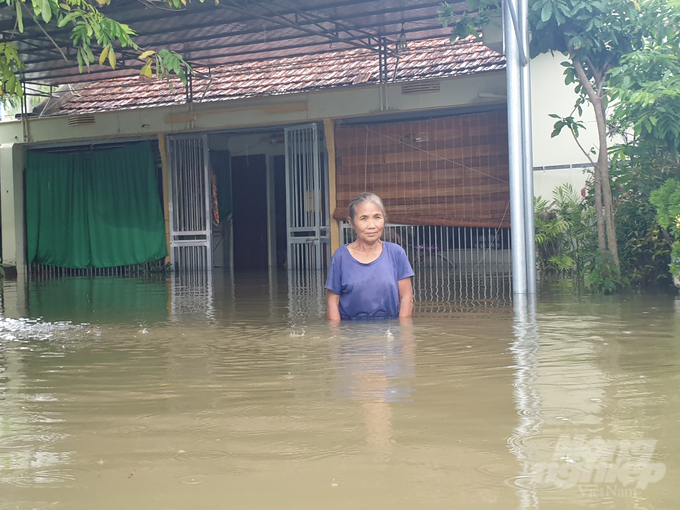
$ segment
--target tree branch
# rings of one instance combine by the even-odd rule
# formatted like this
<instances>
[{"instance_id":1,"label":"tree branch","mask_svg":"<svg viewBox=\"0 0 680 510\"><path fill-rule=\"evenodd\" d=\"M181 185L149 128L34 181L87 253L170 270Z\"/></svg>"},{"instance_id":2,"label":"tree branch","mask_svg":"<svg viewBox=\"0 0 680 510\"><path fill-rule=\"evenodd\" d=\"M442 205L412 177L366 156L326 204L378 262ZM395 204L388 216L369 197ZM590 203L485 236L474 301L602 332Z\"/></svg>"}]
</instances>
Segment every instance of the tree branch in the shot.
<instances>
[{"instance_id":1,"label":"tree branch","mask_svg":"<svg viewBox=\"0 0 680 510\"><path fill-rule=\"evenodd\" d=\"M62 49L58 45L54 40L41 25L40 22L35 19L25 3L22 3L22 7L35 23L38 27L51 42L60 53L64 59L64 60L68 62L68 58Z\"/></svg>"},{"instance_id":2,"label":"tree branch","mask_svg":"<svg viewBox=\"0 0 680 510\"><path fill-rule=\"evenodd\" d=\"M592 159L589 154L583 147L580 143L572 127L570 125L569 127L570 131L577 145L589 161L593 166L596 166L596 164Z\"/></svg>"},{"instance_id":3,"label":"tree branch","mask_svg":"<svg viewBox=\"0 0 680 510\"><path fill-rule=\"evenodd\" d=\"M587 94L590 98L593 105L597 104L595 99L600 98L586 74L580 61L572 54L571 57L574 67L581 83Z\"/></svg>"},{"instance_id":4,"label":"tree branch","mask_svg":"<svg viewBox=\"0 0 680 510\"><path fill-rule=\"evenodd\" d=\"M595 66L593 64L589 57L586 57L586 62L589 68L593 74L596 83L599 83L601 81L601 77ZM573 61L574 57L572 57Z\"/></svg>"},{"instance_id":5,"label":"tree branch","mask_svg":"<svg viewBox=\"0 0 680 510\"><path fill-rule=\"evenodd\" d=\"M673 242L666 228L659 226L661 231L662 232L664 237L670 246L672 247L673 243Z\"/></svg>"}]
</instances>

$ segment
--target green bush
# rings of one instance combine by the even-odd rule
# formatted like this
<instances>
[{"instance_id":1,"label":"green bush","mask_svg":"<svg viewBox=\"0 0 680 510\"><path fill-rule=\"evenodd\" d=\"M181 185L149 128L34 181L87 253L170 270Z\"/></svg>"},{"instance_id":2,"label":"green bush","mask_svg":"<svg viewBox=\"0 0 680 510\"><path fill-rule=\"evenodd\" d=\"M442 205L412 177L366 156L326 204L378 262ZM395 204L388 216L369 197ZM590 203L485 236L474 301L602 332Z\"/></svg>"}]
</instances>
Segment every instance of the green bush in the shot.
<instances>
[{"instance_id":1,"label":"green bush","mask_svg":"<svg viewBox=\"0 0 680 510\"><path fill-rule=\"evenodd\" d=\"M674 278L680 275L680 183L674 179L670 178L660 188L652 192L650 196L650 201L656 208L657 213L656 218L661 229L666 235L672 243L670 271Z\"/></svg>"},{"instance_id":2,"label":"green bush","mask_svg":"<svg viewBox=\"0 0 680 510\"><path fill-rule=\"evenodd\" d=\"M594 209L574 191L572 185L564 184L553 191L553 200L549 202L539 197L535 198L535 221L538 270L545 274L581 278L582 271L593 258L596 246L594 237L595 225Z\"/></svg>"}]
</instances>

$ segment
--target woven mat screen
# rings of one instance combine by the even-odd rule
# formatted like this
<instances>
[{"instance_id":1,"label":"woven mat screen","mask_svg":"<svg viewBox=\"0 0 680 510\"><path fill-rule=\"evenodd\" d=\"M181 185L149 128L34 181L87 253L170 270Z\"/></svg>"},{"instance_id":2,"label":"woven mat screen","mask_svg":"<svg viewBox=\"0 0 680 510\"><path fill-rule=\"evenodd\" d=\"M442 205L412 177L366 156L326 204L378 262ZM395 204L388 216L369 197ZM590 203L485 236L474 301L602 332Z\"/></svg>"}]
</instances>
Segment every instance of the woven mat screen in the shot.
<instances>
[{"instance_id":1,"label":"woven mat screen","mask_svg":"<svg viewBox=\"0 0 680 510\"><path fill-rule=\"evenodd\" d=\"M357 194L367 191L377 194L384 202L389 222L417 225L488 227L508 227L510 223L508 169L507 119L505 110L416 121L371 125L338 126L335 131L336 161L336 191L337 207L334 213L335 220L347 219L349 201Z\"/></svg>"}]
</instances>

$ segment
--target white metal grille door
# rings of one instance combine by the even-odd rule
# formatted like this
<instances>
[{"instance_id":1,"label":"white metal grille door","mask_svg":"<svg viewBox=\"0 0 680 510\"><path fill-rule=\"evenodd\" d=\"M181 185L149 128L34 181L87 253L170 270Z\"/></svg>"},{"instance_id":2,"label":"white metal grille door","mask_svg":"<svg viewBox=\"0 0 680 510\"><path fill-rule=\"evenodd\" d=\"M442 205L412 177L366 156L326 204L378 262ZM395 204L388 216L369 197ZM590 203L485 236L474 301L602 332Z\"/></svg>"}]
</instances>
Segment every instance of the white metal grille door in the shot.
<instances>
[{"instance_id":1,"label":"white metal grille door","mask_svg":"<svg viewBox=\"0 0 680 510\"><path fill-rule=\"evenodd\" d=\"M168 158L170 182L170 199L169 203L171 246L171 262L175 270L197 270L204 271L212 269L211 231L211 212L208 141L206 135L172 137L168 139Z\"/></svg>"},{"instance_id":2,"label":"white metal grille door","mask_svg":"<svg viewBox=\"0 0 680 510\"><path fill-rule=\"evenodd\" d=\"M287 251L287 261L288 269L305 270L322 270L327 268L330 257L330 220L327 178L324 169L323 158L319 146L319 135L316 123L285 129L286 165L287 229L288 246Z\"/></svg>"}]
</instances>

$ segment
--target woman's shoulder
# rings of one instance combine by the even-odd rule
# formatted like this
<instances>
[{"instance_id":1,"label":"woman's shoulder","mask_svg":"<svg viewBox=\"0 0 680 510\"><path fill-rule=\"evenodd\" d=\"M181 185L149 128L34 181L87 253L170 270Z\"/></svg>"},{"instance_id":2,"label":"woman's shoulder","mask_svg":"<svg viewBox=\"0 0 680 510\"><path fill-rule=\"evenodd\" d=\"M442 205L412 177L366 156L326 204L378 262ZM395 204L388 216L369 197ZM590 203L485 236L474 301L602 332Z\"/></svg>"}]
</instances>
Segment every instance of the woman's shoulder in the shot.
<instances>
[{"instance_id":1,"label":"woman's shoulder","mask_svg":"<svg viewBox=\"0 0 680 510\"><path fill-rule=\"evenodd\" d=\"M332 256L333 259L343 259L349 255L348 245L346 244L338 247L335 251Z\"/></svg>"},{"instance_id":2,"label":"woman's shoulder","mask_svg":"<svg viewBox=\"0 0 680 510\"><path fill-rule=\"evenodd\" d=\"M385 249L389 252L396 253L404 253L405 255L405 251L401 245L394 243L386 241L383 241L383 245Z\"/></svg>"}]
</instances>

